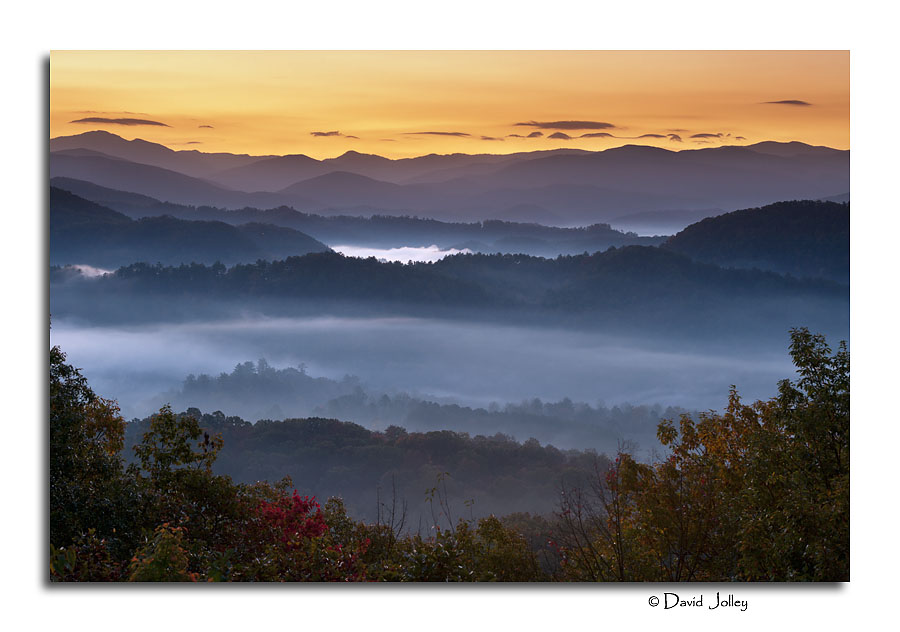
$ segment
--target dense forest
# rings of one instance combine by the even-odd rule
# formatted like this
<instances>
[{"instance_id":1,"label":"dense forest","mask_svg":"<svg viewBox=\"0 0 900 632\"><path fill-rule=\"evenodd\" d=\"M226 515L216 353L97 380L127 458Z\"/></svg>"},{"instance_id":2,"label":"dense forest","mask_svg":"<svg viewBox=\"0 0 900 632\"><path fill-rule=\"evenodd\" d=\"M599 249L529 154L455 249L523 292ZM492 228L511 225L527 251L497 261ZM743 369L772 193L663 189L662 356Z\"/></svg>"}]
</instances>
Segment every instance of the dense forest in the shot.
<instances>
[{"instance_id":1,"label":"dense forest","mask_svg":"<svg viewBox=\"0 0 900 632\"><path fill-rule=\"evenodd\" d=\"M660 422L657 433L667 452L651 462L638 462L624 449L611 459L591 452L563 452L530 440L520 444L506 437L469 436L452 432L410 433L396 426L374 433L354 424L318 418L251 425L235 417L191 411L177 416L168 406L150 418L130 425L119 416L116 402L98 397L57 346L50 350L49 483L50 576L55 581L674 581L792 580L841 581L849 580L849 354L844 343L834 353L823 337L798 328L791 333L790 351L799 378L780 382L776 397L746 405L733 389L723 412ZM458 509L449 494L453 465L468 474L461 493L482 492L512 502L523 481L544 495L558 484L558 503L552 513L474 516L478 501ZM315 487L322 480L360 477L374 483L374 519L354 518L341 498L322 503L296 491ZM418 472L431 520L408 524L408 499L393 485L402 469ZM244 483L220 472L229 468L228 441L234 456L250 451L271 469L241 472ZM300 480L271 483L262 481L302 452Z\"/></svg>"}]
</instances>

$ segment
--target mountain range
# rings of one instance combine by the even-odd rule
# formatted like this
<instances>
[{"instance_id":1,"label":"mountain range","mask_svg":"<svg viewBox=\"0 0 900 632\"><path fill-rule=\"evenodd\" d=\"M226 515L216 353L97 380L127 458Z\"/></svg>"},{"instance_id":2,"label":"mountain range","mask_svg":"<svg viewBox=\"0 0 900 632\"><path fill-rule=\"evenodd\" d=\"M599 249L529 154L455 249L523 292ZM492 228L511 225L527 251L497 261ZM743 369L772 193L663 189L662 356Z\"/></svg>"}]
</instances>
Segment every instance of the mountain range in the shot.
<instances>
[{"instance_id":1,"label":"mountain range","mask_svg":"<svg viewBox=\"0 0 900 632\"><path fill-rule=\"evenodd\" d=\"M287 206L319 214L410 215L454 221L493 219L515 220L524 209L529 220L562 226L581 226L648 212L705 210L711 214L792 199L819 199L844 195L849 189L849 151L792 143L765 142L749 145L673 151L647 146L630 145L596 152L568 149L500 155L432 155L396 160L351 151L333 159L319 160L304 155L260 156L179 151L137 139L129 141L110 133L97 131L50 140L50 177L68 177L177 204L218 206L230 209Z\"/></svg>"},{"instance_id":2,"label":"mountain range","mask_svg":"<svg viewBox=\"0 0 900 632\"><path fill-rule=\"evenodd\" d=\"M611 246L636 245L658 245L665 237L641 237L612 229L608 224L598 224L576 228L565 228L529 223L495 220L476 222L445 222L425 218L379 215L368 217L341 215L326 216L301 212L285 206L264 210L252 208L229 210L207 206L198 207L162 202L148 196L106 188L86 181L62 177L51 178L51 186L64 190L135 219L166 215L185 220L201 220L209 222L223 222L237 226L249 223L269 224L299 231L328 244L376 248L437 246L442 249L467 249L474 252L495 253L524 253L546 257L604 250ZM526 205L518 209L526 218L531 209Z\"/></svg>"}]
</instances>

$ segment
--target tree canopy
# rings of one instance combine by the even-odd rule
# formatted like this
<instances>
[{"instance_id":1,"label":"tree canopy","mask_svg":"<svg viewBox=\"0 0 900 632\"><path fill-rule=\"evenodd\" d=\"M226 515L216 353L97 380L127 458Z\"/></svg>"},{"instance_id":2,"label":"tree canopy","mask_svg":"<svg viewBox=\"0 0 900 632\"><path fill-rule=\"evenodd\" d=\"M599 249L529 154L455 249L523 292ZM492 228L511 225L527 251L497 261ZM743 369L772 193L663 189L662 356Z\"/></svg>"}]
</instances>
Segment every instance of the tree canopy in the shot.
<instances>
[{"instance_id":1,"label":"tree canopy","mask_svg":"<svg viewBox=\"0 0 900 632\"><path fill-rule=\"evenodd\" d=\"M565 567L574 579L632 581L741 580L758 581L849 581L850 470L849 385L849 354L844 343L833 353L822 336L797 328L791 334L790 352L799 374L798 381L782 380L775 398L746 405L733 387L724 413L706 413L697 422L688 416L659 424L659 440L670 449L667 457L653 464L637 462L626 453L620 454L609 468L598 472L592 488L571 490L563 504L561 518L565 526Z\"/></svg>"}]
</instances>

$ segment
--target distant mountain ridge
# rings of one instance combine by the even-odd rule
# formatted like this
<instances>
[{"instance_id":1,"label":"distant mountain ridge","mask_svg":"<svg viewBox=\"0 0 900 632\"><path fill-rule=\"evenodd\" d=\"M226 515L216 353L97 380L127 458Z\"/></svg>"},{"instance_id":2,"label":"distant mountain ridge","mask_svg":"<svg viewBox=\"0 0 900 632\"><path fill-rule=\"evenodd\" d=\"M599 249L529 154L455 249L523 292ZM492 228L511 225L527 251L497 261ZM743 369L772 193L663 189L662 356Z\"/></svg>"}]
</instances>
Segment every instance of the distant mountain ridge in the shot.
<instances>
[{"instance_id":1,"label":"distant mountain ridge","mask_svg":"<svg viewBox=\"0 0 900 632\"><path fill-rule=\"evenodd\" d=\"M304 155L255 157L175 151L153 143L126 141L110 133L90 133L51 140L51 175L75 178L180 204L213 205L231 208L289 205L308 211L334 215L349 209L368 209L372 212L415 215L459 221L508 217L508 209L535 203L565 226L584 225L649 211L747 208L786 199L822 199L849 191L849 152L797 143L773 143L673 151L649 146L629 145L597 152L568 149L505 155L433 155L397 160L354 152L322 161ZM95 155L72 155L75 149L97 151L119 160Z\"/></svg>"},{"instance_id":2,"label":"distant mountain ridge","mask_svg":"<svg viewBox=\"0 0 900 632\"><path fill-rule=\"evenodd\" d=\"M261 160L272 156L255 156L225 153L206 153L195 150L173 150L163 145L139 139L128 140L106 131L97 130L70 136L57 137L50 140L50 151L55 152L63 150L82 149L91 149L107 155L138 163L177 171L193 177L204 177L216 172Z\"/></svg>"},{"instance_id":3,"label":"distant mountain ridge","mask_svg":"<svg viewBox=\"0 0 900 632\"><path fill-rule=\"evenodd\" d=\"M238 208L247 205L278 205L288 201L297 202L302 200L287 199L276 194L254 194L226 189L216 184L169 169L129 161L125 159L100 154L74 155L68 152L51 152L49 164L51 178L62 176L91 182L105 187L147 195L169 202L197 205L205 204L218 205Z\"/></svg>"},{"instance_id":4,"label":"distant mountain ridge","mask_svg":"<svg viewBox=\"0 0 900 632\"><path fill-rule=\"evenodd\" d=\"M252 208L229 210L210 207L195 207L161 202L148 196L111 189L81 180L54 176L51 180L52 185L121 212L133 218L166 215L191 220L222 221L236 226L250 222L294 228L325 243L383 248L402 246L469 249L476 252L524 253L552 257L562 254L574 254L604 250L610 246L635 245L658 245L662 238L643 238L617 231L604 224L597 224L582 228L563 228L503 220L463 223L444 222L427 218L378 216L369 217L327 216L305 213L286 207L263 210ZM544 212L540 207L525 209L529 214Z\"/></svg>"}]
</instances>

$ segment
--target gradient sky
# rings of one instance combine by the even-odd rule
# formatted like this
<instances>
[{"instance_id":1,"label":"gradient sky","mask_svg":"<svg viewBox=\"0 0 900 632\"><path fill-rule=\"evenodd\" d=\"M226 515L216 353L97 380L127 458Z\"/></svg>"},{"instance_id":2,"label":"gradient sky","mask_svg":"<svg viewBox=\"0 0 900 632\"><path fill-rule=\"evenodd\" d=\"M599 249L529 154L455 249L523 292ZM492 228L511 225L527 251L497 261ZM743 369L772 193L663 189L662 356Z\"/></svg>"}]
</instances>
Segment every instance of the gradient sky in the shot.
<instances>
[{"instance_id":1,"label":"gradient sky","mask_svg":"<svg viewBox=\"0 0 900 632\"><path fill-rule=\"evenodd\" d=\"M849 150L850 64L848 51L542 51L494 52L462 51L230 52L53 51L50 66L50 137L103 129L129 139L141 138L177 149L256 154L305 154L318 158L335 157L350 149L394 158L436 153L507 153L566 147L597 150L633 143L649 144L676 150L773 140L794 141Z\"/></svg>"}]
</instances>

